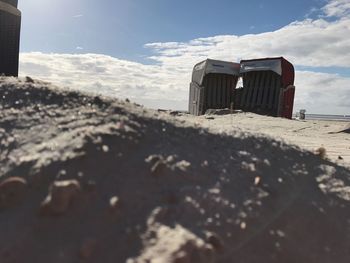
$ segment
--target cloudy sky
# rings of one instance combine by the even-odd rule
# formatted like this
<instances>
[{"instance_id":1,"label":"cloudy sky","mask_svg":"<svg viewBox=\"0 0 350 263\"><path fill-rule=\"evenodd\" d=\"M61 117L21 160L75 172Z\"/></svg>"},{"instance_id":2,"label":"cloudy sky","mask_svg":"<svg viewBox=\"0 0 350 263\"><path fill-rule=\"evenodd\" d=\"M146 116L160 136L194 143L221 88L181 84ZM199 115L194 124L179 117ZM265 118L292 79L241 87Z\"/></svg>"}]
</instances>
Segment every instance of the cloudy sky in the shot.
<instances>
[{"instance_id":1,"label":"cloudy sky","mask_svg":"<svg viewBox=\"0 0 350 263\"><path fill-rule=\"evenodd\" d=\"M219 0L176 0L26 0L19 0L19 7L22 12L22 31L20 65L20 75L27 75L67 87L95 92L107 95L130 99L150 107L159 108L187 109L189 84L193 65L203 59L210 58L237 62L244 59L274 56L284 56L296 66L296 85L297 89L295 110L305 108L310 113L341 114L350 114L350 0L298 0L290 1L270 0L266 1L250 0L243 1Z\"/></svg>"}]
</instances>

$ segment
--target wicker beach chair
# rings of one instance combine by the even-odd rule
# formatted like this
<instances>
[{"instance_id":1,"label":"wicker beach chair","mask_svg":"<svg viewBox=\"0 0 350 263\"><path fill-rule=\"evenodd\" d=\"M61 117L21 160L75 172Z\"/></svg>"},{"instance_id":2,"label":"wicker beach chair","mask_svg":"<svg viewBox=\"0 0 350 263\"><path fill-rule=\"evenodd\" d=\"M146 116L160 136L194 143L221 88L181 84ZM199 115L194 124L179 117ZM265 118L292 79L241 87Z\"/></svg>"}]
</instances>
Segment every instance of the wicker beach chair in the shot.
<instances>
[{"instance_id":1,"label":"wicker beach chair","mask_svg":"<svg viewBox=\"0 0 350 263\"><path fill-rule=\"evenodd\" d=\"M242 60L240 72L243 80L243 88L237 93L240 93L236 102L236 108L244 111L253 112L260 114L279 117L292 118L295 91L294 82L295 73L293 65L281 56L277 58L269 58L249 60Z\"/></svg>"},{"instance_id":2,"label":"wicker beach chair","mask_svg":"<svg viewBox=\"0 0 350 263\"><path fill-rule=\"evenodd\" d=\"M192 79L190 86L189 113L195 115L203 115L209 109L221 109L230 108L234 100L234 93L239 77L240 64L236 63L208 59L195 65L193 70Z\"/></svg>"}]
</instances>

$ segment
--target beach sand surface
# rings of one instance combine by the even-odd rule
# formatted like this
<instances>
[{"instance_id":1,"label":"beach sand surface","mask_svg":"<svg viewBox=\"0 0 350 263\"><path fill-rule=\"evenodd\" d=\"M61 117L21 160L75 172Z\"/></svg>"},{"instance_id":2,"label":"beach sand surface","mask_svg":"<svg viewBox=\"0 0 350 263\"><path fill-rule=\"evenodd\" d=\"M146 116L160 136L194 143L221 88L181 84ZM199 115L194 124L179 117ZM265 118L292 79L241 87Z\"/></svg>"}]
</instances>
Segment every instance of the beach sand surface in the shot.
<instances>
[{"instance_id":1,"label":"beach sand surface","mask_svg":"<svg viewBox=\"0 0 350 263\"><path fill-rule=\"evenodd\" d=\"M19 79L0 77L0 262L57 263L95 262L160 263L204 263L311 262L324 263L329 262L348 263L350 256L350 169L334 160L338 154L348 158L345 146L349 135L333 133L344 129L341 123L302 122L265 117L252 114L236 114L228 116L198 117L151 110L132 103L61 88L29 78ZM330 157L316 155L312 150L323 145ZM327 144L326 138L334 142Z\"/></svg>"},{"instance_id":2,"label":"beach sand surface","mask_svg":"<svg viewBox=\"0 0 350 263\"><path fill-rule=\"evenodd\" d=\"M296 145L303 149L317 153L320 147L326 149L326 156L331 160L341 165L345 165L350 167L350 122L342 121L316 120L291 120L280 118L259 115L251 113L237 112L232 114L218 115L212 114L203 116L195 117L185 114L180 117L196 125L207 128L214 133L232 133L239 130L245 133L250 133L279 140L283 140L288 143Z\"/></svg>"}]
</instances>

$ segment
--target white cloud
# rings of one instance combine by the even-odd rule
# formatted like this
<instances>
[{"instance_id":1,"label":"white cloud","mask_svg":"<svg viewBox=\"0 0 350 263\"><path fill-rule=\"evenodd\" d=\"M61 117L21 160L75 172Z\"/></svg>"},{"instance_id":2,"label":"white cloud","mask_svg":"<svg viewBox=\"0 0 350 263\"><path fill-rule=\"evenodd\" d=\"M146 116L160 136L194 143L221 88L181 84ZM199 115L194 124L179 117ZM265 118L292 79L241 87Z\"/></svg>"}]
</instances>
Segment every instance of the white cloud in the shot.
<instances>
[{"instance_id":1,"label":"white cloud","mask_svg":"<svg viewBox=\"0 0 350 263\"><path fill-rule=\"evenodd\" d=\"M156 100L164 101L158 105L169 108L176 107L184 108L186 104L186 99L185 92L190 76L190 69L186 72L179 70L156 65L145 65L98 54L48 54L37 52L23 53L20 56L20 75L24 76L28 75L60 85L67 87L74 88L91 92L96 92L104 95L115 96L121 98L130 98L136 101L153 107L157 107Z\"/></svg>"},{"instance_id":2,"label":"white cloud","mask_svg":"<svg viewBox=\"0 0 350 263\"><path fill-rule=\"evenodd\" d=\"M304 71L296 71L296 83L297 91L296 89L295 110L303 109L307 109L309 113L339 114L350 114L350 78L342 77L338 75L334 74L319 73Z\"/></svg>"},{"instance_id":3,"label":"white cloud","mask_svg":"<svg viewBox=\"0 0 350 263\"><path fill-rule=\"evenodd\" d=\"M307 19L303 21L293 23L273 32L257 34L250 34L241 36L229 35L197 39L186 43L157 43L147 44L146 47L154 49L158 54L152 58L161 63L167 63L177 64L185 59L192 64L194 59L203 58L208 56L214 58L234 61L238 61L241 57L248 58L275 56L283 56L288 58L292 62L297 65L312 66L333 66L350 67L350 28L350 18L344 18L331 22L321 19L315 20Z\"/></svg>"},{"instance_id":4,"label":"white cloud","mask_svg":"<svg viewBox=\"0 0 350 263\"><path fill-rule=\"evenodd\" d=\"M210 58L232 61L238 61L242 58L255 58L273 56L284 56L295 65L317 67L350 67L350 19L348 15L348 1L330 1L323 9L325 16L340 16L332 22L326 18L321 18L314 20L308 19L292 23L276 31L257 34L250 34L241 36L225 35L196 39L186 42L151 43L144 46L154 52L152 59L157 62L156 65L148 65L119 59L104 55L92 54L57 54L27 53L21 54L21 74L44 79L62 85L69 86L88 91L96 91L106 95L111 95L124 98L128 97L147 106L180 109L187 108L188 90L193 65L203 59ZM310 112L344 114L350 114L350 77L341 77L336 74L330 74L300 71L296 75L297 94L296 99L296 108L306 108Z\"/></svg>"},{"instance_id":5,"label":"white cloud","mask_svg":"<svg viewBox=\"0 0 350 263\"><path fill-rule=\"evenodd\" d=\"M348 0L332 0L321 10L323 10L326 16L331 17L331 16L335 17L339 17L350 16L350 1Z\"/></svg>"}]
</instances>

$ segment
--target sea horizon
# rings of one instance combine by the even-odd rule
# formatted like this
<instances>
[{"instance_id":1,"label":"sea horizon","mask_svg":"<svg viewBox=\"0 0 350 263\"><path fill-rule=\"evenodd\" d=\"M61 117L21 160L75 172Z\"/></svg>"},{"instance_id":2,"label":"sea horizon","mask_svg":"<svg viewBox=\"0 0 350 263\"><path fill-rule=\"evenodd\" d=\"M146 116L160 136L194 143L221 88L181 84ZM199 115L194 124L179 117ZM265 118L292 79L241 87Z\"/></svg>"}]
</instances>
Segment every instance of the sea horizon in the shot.
<instances>
[{"instance_id":1,"label":"sea horizon","mask_svg":"<svg viewBox=\"0 0 350 263\"><path fill-rule=\"evenodd\" d=\"M324 120L337 121L341 121L350 122L350 115L345 115L327 114L305 114L305 119L308 120ZM296 114L295 116L297 116Z\"/></svg>"}]
</instances>

